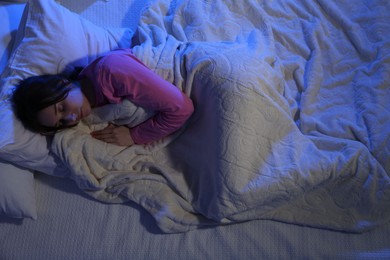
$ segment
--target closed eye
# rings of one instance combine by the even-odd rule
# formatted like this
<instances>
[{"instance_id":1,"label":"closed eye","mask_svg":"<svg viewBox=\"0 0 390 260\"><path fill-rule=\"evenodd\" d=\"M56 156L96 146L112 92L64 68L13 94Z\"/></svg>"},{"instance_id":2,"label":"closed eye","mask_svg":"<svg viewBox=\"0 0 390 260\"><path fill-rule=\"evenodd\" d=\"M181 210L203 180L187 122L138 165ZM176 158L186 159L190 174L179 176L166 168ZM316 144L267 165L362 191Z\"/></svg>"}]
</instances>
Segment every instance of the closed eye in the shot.
<instances>
[{"instance_id":1,"label":"closed eye","mask_svg":"<svg viewBox=\"0 0 390 260\"><path fill-rule=\"evenodd\" d=\"M58 103L57 107L57 111L61 113L64 112L64 108L63 104L59 103Z\"/></svg>"},{"instance_id":2,"label":"closed eye","mask_svg":"<svg viewBox=\"0 0 390 260\"><path fill-rule=\"evenodd\" d=\"M55 115L57 118L61 118L62 117L62 113L64 112L64 107L62 103L58 103L54 105L55 111ZM63 126L64 125L64 121L61 119L55 124L56 129L57 128L59 128Z\"/></svg>"}]
</instances>

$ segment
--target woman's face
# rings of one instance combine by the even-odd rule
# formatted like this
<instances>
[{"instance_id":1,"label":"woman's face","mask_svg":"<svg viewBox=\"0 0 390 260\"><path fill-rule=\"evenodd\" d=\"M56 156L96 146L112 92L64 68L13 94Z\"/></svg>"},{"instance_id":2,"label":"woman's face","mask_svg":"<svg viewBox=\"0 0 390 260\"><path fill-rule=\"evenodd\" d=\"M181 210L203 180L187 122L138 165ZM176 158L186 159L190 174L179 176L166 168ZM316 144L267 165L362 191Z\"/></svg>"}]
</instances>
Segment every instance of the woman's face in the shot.
<instances>
[{"instance_id":1,"label":"woman's face","mask_svg":"<svg viewBox=\"0 0 390 260\"><path fill-rule=\"evenodd\" d=\"M89 115L91 111L91 107L90 103L82 92L79 87L75 87L69 91L67 97L63 100L47 107L38 112L37 118L40 124L47 127L53 127L57 128L74 126L78 124L81 119Z\"/></svg>"}]
</instances>

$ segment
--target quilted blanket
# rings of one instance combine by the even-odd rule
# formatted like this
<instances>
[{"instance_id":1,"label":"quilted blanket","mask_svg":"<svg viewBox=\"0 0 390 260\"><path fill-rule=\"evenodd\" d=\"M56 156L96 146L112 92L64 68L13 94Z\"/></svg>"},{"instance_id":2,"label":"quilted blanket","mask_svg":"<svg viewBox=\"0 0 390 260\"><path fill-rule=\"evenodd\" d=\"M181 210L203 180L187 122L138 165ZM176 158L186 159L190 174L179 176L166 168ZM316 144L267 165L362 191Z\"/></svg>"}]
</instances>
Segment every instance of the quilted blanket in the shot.
<instances>
[{"instance_id":1,"label":"quilted blanket","mask_svg":"<svg viewBox=\"0 0 390 260\"><path fill-rule=\"evenodd\" d=\"M92 130L105 125L105 121L126 118L137 124L148 112L126 103L94 111L96 119L57 134L51 148L71 168L71 176L81 188L96 199L110 203L137 202L154 216L160 228L165 232L183 232L203 226L234 223L257 219L273 220L307 226L352 232L360 232L374 228L390 220L390 94L389 90L390 74L390 2L377 0L339 1L333 0L287 0L273 1L251 0L156 0L145 10L138 28L137 45L132 49L141 60L160 75L173 83L191 97L195 105L195 112L186 126L176 134L158 142L145 146L119 147L94 140L89 134Z\"/></svg>"}]
</instances>

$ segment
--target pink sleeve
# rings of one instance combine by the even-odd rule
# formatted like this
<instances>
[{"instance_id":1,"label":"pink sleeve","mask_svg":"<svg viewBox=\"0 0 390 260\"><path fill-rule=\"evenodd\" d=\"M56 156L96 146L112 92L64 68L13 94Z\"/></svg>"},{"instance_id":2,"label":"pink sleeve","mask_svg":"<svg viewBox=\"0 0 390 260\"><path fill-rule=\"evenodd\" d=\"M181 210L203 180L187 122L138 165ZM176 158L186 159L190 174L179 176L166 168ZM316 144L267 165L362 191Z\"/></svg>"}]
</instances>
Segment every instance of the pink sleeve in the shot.
<instances>
[{"instance_id":1,"label":"pink sleeve","mask_svg":"<svg viewBox=\"0 0 390 260\"><path fill-rule=\"evenodd\" d=\"M194 109L192 102L189 98L176 87L153 72L142 63L128 50L121 50L113 52L100 61L99 77L101 83L104 96L112 103L117 103L126 98L137 105L156 112L155 116L130 130L131 136L136 144L143 144L152 142L160 139L172 133L180 128L191 115Z\"/></svg>"}]
</instances>

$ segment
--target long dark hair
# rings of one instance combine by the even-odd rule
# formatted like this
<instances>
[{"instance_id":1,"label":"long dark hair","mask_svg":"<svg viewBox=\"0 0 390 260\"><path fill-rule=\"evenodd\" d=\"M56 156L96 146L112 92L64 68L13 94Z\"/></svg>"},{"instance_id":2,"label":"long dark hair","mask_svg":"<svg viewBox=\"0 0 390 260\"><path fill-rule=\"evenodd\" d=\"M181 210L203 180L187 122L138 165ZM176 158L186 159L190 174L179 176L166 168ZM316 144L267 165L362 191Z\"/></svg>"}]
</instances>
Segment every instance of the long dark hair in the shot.
<instances>
[{"instance_id":1,"label":"long dark hair","mask_svg":"<svg viewBox=\"0 0 390 260\"><path fill-rule=\"evenodd\" d=\"M70 80L66 77L61 75L41 75L39 76L33 76L21 81L14 91L11 100L14 112L16 116L26 128L34 132L45 134L53 133L59 129L57 128L44 126L38 123L37 116L38 112L47 107L63 100L66 98L69 92L74 86Z\"/></svg>"}]
</instances>

